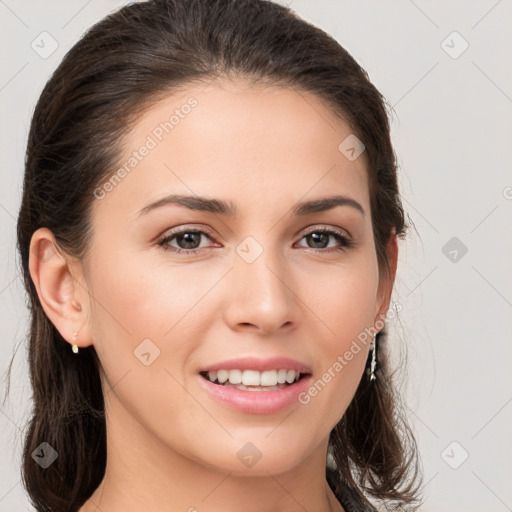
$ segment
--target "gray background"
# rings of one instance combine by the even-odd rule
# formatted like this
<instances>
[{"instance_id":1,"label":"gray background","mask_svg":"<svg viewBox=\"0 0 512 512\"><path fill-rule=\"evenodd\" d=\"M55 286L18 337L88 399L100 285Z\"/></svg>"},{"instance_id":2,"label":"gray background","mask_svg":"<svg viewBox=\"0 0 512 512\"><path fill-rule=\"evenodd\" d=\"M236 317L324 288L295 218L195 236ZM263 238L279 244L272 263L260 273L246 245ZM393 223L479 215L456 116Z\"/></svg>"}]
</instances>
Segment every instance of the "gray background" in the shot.
<instances>
[{"instance_id":1,"label":"gray background","mask_svg":"<svg viewBox=\"0 0 512 512\"><path fill-rule=\"evenodd\" d=\"M394 301L402 307L399 318L390 321L391 334L397 353L407 345L409 364L404 391L423 459L426 486L424 512L512 511L512 441L509 433L512 422L511 354L512 262L512 175L511 171L512 99L512 1L373 1L295 0L288 2L298 14L332 34L368 72L371 79L394 107L393 138L400 165L400 184L406 210L415 226L401 246ZM21 344L14 361L11 397L0 411L0 512L31 510L20 483L19 462L23 425L31 408L24 339L27 326L25 299L16 261L15 226L20 199L25 145L30 117L42 87L67 50L91 24L125 2L101 0L55 2L0 0L1 75L0 80L1 123L0 210L1 237L0 268L0 371L3 375L16 345ZM52 49L52 38L59 47L50 55L40 55Z\"/></svg>"}]
</instances>

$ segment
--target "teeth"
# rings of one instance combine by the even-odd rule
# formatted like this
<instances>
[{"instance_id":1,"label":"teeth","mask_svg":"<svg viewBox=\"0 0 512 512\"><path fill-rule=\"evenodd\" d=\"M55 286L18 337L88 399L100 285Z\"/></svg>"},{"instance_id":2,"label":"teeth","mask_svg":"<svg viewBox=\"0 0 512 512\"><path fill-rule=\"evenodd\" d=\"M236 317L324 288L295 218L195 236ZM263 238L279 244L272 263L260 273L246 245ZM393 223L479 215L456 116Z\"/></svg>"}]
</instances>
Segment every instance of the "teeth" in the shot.
<instances>
[{"instance_id":1,"label":"teeth","mask_svg":"<svg viewBox=\"0 0 512 512\"><path fill-rule=\"evenodd\" d=\"M281 384L285 383L286 382L287 370L285 369L279 369L277 373L277 382Z\"/></svg>"},{"instance_id":2,"label":"teeth","mask_svg":"<svg viewBox=\"0 0 512 512\"><path fill-rule=\"evenodd\" d=\"M226 384L240 385L240 389L250 386L272 387L286 383L290 384L299 380L301 373L294 370L281 369L275 370L270 370L261 372L254 370L249 370L233 369L231 370L225 370L209 371L207 375L211 382L217 381L221 384Z\"/></svg>"},{"instance_id":3,"label":"teeth","mask_svg":"<svg viewBox=\"0 0 512 512\"><path fill-rule=\"evenodd\" d=\"M280 390L288 386L285 384L280 384L273 386L246 386L242 384L234 385L228 382L227 382L223 385L227 387L232 387L240 390L251 391L261 392L262 391L267 391Z\"/></svg>"},{"instance_id":4,"label":"teeth","mask_svg":"<svg viewBox=\"0 0 512 512\"><path fill-rule=\"evenodd\" d=\"M248 386L250 385L255 386L260 386L260 380L261 380L259 371L251 370L244 370L242 376L242 381L243 385ZM231 378L231 373L237 370L230 370L229 374ZM236 383L231 381L230 377L230 384Z\"/></svg>"},{"instance_id":5,"label":"teeth","mask_svg":"<svg viewBox=\"0 0 512 512\"><path fill-rule=\"evenodd\" d=\"M276 370L272 370L270 371L265 371L261 373L260 384L262 386L275 386L277 383L277 372Z\"/></svg>"},{"instance_id":6,"label":"teeth","mask_svg":"<svg viewBox=\"0 0 512 512\"><path fill-rule=\"evenodd\" d=\"M230 370L228 373L228 379L231 384L239 384L243 382L243 375L241 370L235 369L234 370Z\"/></svg>"},{"instance_id":7,"label":"teeth","mask_svg":"<svg viewBox=\"0 0 512 512\"><path fill-rule=\"evenodd\" d=\"M288 370L286 378L286 382L291 383L293 383L295 379L295 371L293 370Z\"/></svg>"},{"instance_id":8,"label":"teeth","mask_svg":"<svg viewBox=\"0 0 512 512\"><path fill-rule=\"evenodd\" d=\"M218 380L221 384L228 380L229 372L225 370L218 370L217 373L217 378Z\"/></svg>"}]
</instances>

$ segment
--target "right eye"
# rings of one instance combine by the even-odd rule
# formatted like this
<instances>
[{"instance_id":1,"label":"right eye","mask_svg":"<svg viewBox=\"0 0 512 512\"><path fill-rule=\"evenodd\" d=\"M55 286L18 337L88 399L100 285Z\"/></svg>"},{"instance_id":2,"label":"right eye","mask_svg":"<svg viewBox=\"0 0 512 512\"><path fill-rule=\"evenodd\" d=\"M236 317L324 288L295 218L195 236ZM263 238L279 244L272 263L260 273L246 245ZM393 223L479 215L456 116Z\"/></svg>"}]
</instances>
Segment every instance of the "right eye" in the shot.
<instances>
[{"instance_id":1,"label":"right eye","mask_svg":"<svg viewBox=\"0 0 512 512\"><path fill-rule=\"evenodd\" d=\"M204 235L212 240L212 236L209 232L197 229L184 228L170 233L158 241L158 245L162 247L165 251L169 251L177 253L195 254L205 247L200 247L201 237ZM176 238L176 242L185 246L184 248L171 246L170 242Z\"/></svg>"}]
</instances>

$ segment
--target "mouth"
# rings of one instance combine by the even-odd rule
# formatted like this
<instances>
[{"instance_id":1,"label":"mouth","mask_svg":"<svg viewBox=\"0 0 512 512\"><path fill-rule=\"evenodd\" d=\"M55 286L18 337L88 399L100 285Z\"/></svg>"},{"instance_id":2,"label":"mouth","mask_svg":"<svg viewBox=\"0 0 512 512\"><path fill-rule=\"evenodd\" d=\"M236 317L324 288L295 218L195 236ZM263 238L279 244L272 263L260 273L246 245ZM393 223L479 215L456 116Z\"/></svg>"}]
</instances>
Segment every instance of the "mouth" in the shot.
<instances>
[{"instance_id":1,"label":"mouth","mask_svg":"<svg viewBox=\"0 0 512 512\"><path fill-rule=\"evenodd\" d=\"M210 371L201 371L200 375L206 380L221 387L234 388L242 391L261 392L278 391L289 387L311 375L310 373L297 371L292 369L281 368L272 370L260 371L249 369L222 369Z\"/></svg>"},{"instance_id":2,"label":"mouth","mask_svg":"<svg viewBox=\"0 0 512 512\"><path fill-rule=\"evenodd\" d=\"M197 378L203 389L212 400L221 405L244 413L255 414L272 414L284 410L297 404L299 395L305 391L312 381L312 368L307 364L294 359L282 356L276 356L264 358L253 356L246 356L212 363L208 366L199 369Z\"/></svg>"}]
</instances>

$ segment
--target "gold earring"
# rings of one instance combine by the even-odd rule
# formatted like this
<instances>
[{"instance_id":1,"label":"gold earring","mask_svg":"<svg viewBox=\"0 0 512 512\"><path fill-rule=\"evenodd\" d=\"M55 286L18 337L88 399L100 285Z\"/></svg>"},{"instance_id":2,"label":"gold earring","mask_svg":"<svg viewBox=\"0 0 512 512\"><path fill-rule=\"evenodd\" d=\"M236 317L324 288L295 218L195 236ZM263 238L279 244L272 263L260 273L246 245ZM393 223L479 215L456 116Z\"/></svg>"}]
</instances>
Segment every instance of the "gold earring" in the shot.
<instances>
[{"instance_id":1,"label":"gold earring","mask_svg":"<svg viewBox=\"0 0 512 512\"><path fill-rule=\"evenodd\" d=\"M73 353L77 354L79 350L78 347L75 342L76 342L76 338L78 334L78 332L74 332L73 335L73 340L72 349Z\"/></svg>"},{"instance_id":2,"label":"gold earring","mask_svg":"<svg viewBox=\"0 0 512 512\"><path fill-rule=\"evenodd\" d=\"M73 353L77 354L79 350L79 349L75 342L76 342L76 338L78 334L78 331L73 333L73 338L72 349ZM79 311L83 310L82 309L81 305L78 302L74 301L73 302L74 304Z\"/></svg>"}]
</instances>

